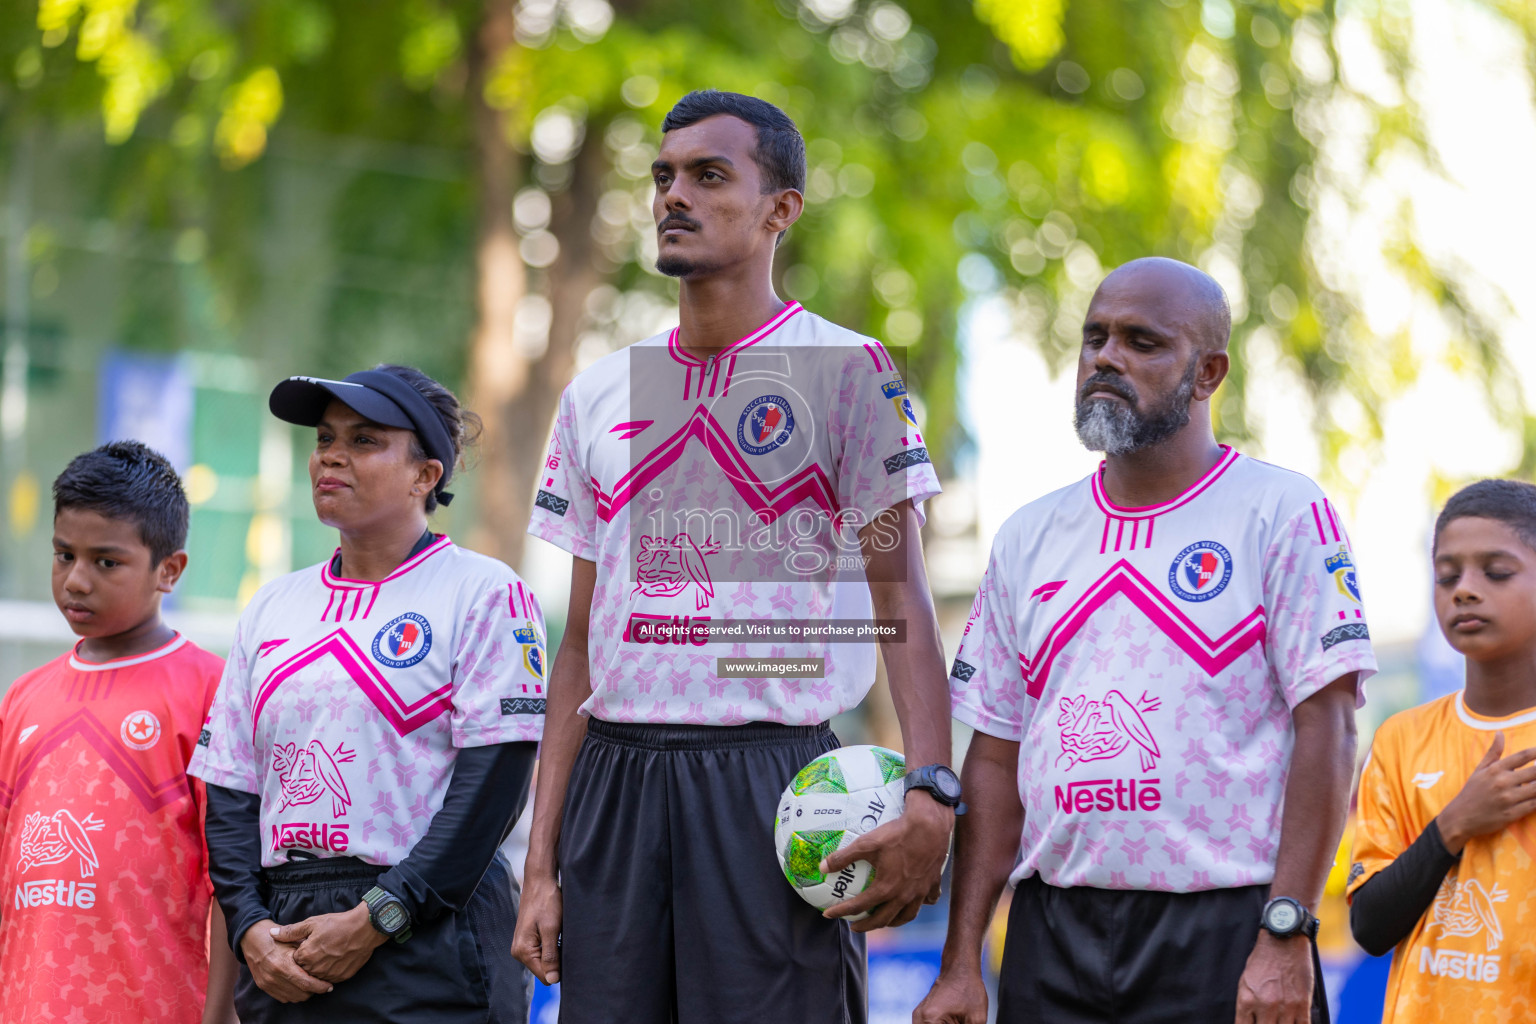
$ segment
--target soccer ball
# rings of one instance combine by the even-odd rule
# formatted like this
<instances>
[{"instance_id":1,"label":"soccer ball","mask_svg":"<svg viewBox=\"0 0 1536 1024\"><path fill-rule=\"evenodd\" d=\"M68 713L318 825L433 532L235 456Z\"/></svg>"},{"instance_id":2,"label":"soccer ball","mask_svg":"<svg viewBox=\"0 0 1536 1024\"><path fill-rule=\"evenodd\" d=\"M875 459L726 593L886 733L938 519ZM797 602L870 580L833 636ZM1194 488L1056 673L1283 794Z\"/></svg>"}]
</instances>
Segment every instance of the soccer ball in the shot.
<instances>
[{"instance_id":1,"label":"soccer ball","mask_svg":"<svg viewBox=\"0 0 1536 1024\"><path fill-rule=\"evenodd\" d=\"M863 892L872 880L872 865L867 861L857 861L829 877L818 867L824 858L855 841L859 836L901 816L904 808L906 767L902 754L877 745L846 746L819 756L802 769L783 792L775 820L774 841L779 863L790 885L811 905L821 910ZM858 921L868 914L859 914L845 920Z\"/></svg>"}]
</instances>

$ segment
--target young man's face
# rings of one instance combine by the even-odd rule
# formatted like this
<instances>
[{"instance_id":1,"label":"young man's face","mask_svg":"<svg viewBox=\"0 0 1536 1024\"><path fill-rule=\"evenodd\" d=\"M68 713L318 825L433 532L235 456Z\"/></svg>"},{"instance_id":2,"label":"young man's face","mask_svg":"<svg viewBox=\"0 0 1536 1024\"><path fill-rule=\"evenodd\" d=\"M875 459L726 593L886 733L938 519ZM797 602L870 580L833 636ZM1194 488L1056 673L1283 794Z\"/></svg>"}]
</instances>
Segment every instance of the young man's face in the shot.
<instances>
[{"instance_id":1,"label":"young man's face","mask_svg":"<svg viewBox=\"0 0 1536 1024\"><path fill-rule=\"evenodd\" d=\"M1536 554L1507 524L1493 519L1469 517L1451 520L1438 535L1434 557L1435 586L1434 599L1437 621L1452 647L1474 661L1496 660L1526 652L1536 638Z\"/></svg>"},{"instance_id":2,"label":"young man's face","mask_svg":"<svg viewBox=\"0 0 1536 1024\"><path fill-rule=\"evenodd\" d=\"M757 133L755 127L733 116L719 114L666 133L652 170L655 187L652 212L658 229L658 271L679 278L704 277L747 261L766 252L770 257L777 232L768 228L776 193L764 194L762 174L756 162Z\"/></svg>"},{"instance_id":3,"label":"young man's face","mask_svg":"<svg viewBox=\"0 0 1536 1024\"><path fill-rule=\"evenodd\" d=\"M109 637L127 632L157 614L159 595L171 592L185 564L185 554L179 551L156 564L135 523L83 509L65 508L56 515L54 525L54 558L51 583L54 600L76 635L85 638Z\"/></svg>"}]
</instances>

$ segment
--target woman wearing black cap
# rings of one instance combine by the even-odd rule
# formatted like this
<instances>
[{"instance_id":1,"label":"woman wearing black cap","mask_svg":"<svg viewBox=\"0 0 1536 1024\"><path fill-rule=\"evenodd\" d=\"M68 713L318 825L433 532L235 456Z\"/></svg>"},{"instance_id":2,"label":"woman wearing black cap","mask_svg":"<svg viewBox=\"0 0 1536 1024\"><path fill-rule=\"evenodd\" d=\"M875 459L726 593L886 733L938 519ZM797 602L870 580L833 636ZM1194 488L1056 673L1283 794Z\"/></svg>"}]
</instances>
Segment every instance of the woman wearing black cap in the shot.
<instances>
[{"instance_id":1,"label":"woman wearing black cap","mask_svg":"<svg viewBox=\"0 0 1536 1024\"><path fill-rule=\"evenodd\" d=\"M278 418L317 429L309 466L316 515L341 535L333 558L263 586L243 614L214 706L189 770L207 782L210 873L243 968L235 1002L242 1021L525 1021L529 978L508 954L516 909L511 875L497 850L525 802L544 710L544 630L540 607L528 587L504 563L464 550L428 528L427 515L453 497L444 488L479 422L444 387L413 368L383 366L336 381L295 376L277 385L268 404Z\"/></svg>"}]
</instances>

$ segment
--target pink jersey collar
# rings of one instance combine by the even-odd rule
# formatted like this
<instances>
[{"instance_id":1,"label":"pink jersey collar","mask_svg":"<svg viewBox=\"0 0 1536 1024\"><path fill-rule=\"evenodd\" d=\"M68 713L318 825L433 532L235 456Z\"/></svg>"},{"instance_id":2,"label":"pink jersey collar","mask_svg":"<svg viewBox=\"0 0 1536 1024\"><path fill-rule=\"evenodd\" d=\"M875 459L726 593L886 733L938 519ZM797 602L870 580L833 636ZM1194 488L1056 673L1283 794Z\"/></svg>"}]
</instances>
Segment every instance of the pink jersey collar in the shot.
<instances>
[{"instance_id":1,"label":"pink jersey collar","mask_svg":"<svg viewBox=\"0 0 1536 1024\"><path fill-rule=\"evenodd\" d=\"M1226 445L1221 445L1222 455L1218 462L1190 487L1176 497L1158 505L1127 508L1115 505L1104 490L1102 479L1105 463L1101 463L1090 479L1093 496L1100 509L1108 516L1125 520L1150 518L1165 514L1185 505L1204 492L1242 456L1235 449Z\"/></svg>"},{"instance_id":2,"label":"pink jersey collar","mask_svg":"<svg viewBox=\"0 0 1536 1024\"><path fill-rule=\"evenodd\" d=\"M174 638L158 648L142 654L118 658L99 663L84 661L79 656L79 643L71 653L69 661L71 668L79 671L92 672L114 670L138 665L167 656L182 647L187 641L184 635L177 633Z\"/></svg>"},{"instance_id":3,"label":"pink jersey collar","mask_svg":"<svg viewBox=\"0 0 1536 1024\"><path fill-rule=\"evenodd\" d=\"M360 588L375 588L399 578L420 565L430 557L452 546L450 538L444 534L416 555L406 560L384 579L376 581L361 581L334 576L331 572L331 566L340 548L322 563L321 572L323 583L332 589L354 590Z\"/></svg>"},{"instance_id":4,"label":"pink jersey collar","mask_svg":"<svg viewBox=\"0 0 1536 1024\"><path fill-rule=\"evenodd\" d=\"M767 337L804 308L798 302L792 300L762 325L751 333L720 350L714 357L717 362ZM693 367L704 366L707 360L687 353L678 342L678 335L680 328L674 328L668 336L668 349L674 359L682 364Z\"/></svg>"}]
</instances>

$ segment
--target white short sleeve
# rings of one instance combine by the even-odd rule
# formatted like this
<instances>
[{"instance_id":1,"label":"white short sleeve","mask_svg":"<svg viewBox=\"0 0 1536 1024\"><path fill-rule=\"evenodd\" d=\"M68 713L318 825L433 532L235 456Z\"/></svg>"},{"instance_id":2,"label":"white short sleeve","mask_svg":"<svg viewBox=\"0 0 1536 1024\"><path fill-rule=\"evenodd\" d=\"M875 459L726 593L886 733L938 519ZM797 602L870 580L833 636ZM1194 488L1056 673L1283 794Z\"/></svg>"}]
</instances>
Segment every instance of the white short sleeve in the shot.
<instances>
[{"instance_id":1,"label":"white short sleeve","mask_svg":"<svg viewBox=\"0 0 1536 1024\"><path fill-rule=\"evenodd\" d=\"M562 394L552 436L540 477L528 531L577 557L595 561L598 549L598 515L591 478L579 462L579 436L573 382Z\"/></svg>"},{"instance_id":2,"label":"white short sleeve","mask_svg":"<svg viewBox=\"0 0 1536 1024\"><path fill-rule=\"evenodd\" d=\"M254 743L254 721L251 698L250 673L251 658L245 644L247 617L242 616L222 677L187 771L207 783L250 793L259 793L258 761Z\"/></svg>"},{"instance_id":3,"label":"white short sleeve","mask_svg":"<svg viewBox=\"0 0 1536 1024\"><path fill-rule=\"evenodd\" d=\"M545 711L547 658L545 626L541 608L526 584L516 581L496 585L482 595L472 607L462 629L460 649L456 652L453 685L452 740L459 748L541 739Z\"/></svg>"},{"instance_id":4,"label":"white short sleeve","mask_svg":"<svg viewBox=\"0 0 1536 1024\"><path fill-rule=\"evenodd\" d=\"M1020 661L1006 571L998 565L996 548L981 583L949 678L953 715L981 732L1003 739L1017 741L1023 738L1027 697Z\"/></svg>"},{"instance_id":5,"label":"white short sleeve","mask_svg":"<svg viewBox=\"0 0 1536 1024\"><path fill-rule=\"evenodd\" d=\"M1264 567L1264 604L1268 614L1266 643L1283 698L1291 709L1338 678L1352 672L1360 672L1357 703L1364 704L1363 682L1377 671L1348 536L1332 504L1320 496L1283 524L1266 552Z\"/></svg>"}]
</instances>

